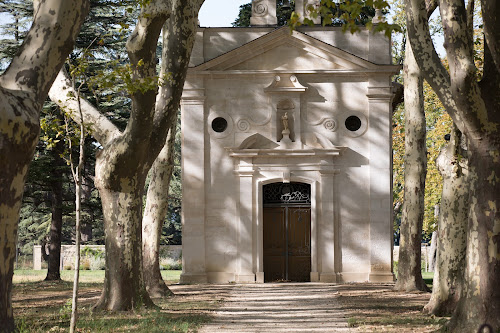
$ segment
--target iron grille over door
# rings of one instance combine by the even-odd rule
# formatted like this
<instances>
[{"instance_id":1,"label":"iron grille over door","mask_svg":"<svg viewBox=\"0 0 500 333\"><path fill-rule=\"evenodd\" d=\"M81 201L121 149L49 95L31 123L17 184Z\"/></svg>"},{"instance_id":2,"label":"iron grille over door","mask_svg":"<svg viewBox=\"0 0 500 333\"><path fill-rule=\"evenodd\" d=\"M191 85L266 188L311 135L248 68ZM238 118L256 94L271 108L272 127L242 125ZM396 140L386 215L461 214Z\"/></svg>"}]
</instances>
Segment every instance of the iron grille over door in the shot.
<instances>
[{"instance_id":1,"label":"iron grille over door","mask_svg":"<svg viewBox=\"0 0 500 333\"><path fill-rule=\"evenodd\" d=\"M293 182L289 183L274 183L263 186L263 202L264 206L275 204L301 204L310 205L311 201L311 186L308 184Z\"/></svg>"}]
</instances>

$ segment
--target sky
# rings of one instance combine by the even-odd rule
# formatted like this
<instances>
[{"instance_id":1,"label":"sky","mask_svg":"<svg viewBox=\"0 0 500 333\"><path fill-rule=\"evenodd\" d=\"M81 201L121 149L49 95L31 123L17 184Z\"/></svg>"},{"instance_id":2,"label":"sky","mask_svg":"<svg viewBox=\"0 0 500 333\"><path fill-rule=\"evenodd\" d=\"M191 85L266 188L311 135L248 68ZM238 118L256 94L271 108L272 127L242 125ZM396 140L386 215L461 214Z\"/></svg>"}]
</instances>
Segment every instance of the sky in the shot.
<instances>
[{"instance_id":1,"label":"sky","mask_svg":"<svg viewBox=\"0 0 500 333\"><path fill-rule=\"evenodd\" d=\"M200 10L199 15L200 25L204 27L231 27L231 23L235 20L238 15L239 11L239 7L244 4L252 2L250 0L205 0L205 1ZM0 20L2 23L6 21L3 15L0 15Z\"/></svg>"},{"instance_id":2,"label":"sky","mask_svg":"<svg viewBox=\"0 0 500 333\"><path fill-rule=\"evenodd\" d=\"M231 23L237 18L239 11L239 7L244 4L252 2L249 0L205 0L205 1L200 10L199 15L200 26L205 27L231 27Z\"/></svg>"}]
</instances>

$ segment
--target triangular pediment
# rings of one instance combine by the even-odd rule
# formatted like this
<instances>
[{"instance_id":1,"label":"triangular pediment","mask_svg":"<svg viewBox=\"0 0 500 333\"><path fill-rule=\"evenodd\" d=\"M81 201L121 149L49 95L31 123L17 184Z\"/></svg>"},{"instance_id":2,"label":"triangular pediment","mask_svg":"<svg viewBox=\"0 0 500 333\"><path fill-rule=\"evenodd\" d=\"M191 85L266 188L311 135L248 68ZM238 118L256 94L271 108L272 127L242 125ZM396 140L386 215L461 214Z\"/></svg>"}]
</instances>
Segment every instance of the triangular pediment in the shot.
<instances>
[{"instance_id":1,"label":"triangular pediment","mask_svg":"<svg viewBox=\"0 0 500 333\"><path fill-rule=\"evenodd\" d=\"M377 70L388 65L378 65L297 31L292 31L287 27L283 27L208 61L190 69L191 72L216 71L306 71L310 70L343 71Z\"/></svg>"}]
</instances>

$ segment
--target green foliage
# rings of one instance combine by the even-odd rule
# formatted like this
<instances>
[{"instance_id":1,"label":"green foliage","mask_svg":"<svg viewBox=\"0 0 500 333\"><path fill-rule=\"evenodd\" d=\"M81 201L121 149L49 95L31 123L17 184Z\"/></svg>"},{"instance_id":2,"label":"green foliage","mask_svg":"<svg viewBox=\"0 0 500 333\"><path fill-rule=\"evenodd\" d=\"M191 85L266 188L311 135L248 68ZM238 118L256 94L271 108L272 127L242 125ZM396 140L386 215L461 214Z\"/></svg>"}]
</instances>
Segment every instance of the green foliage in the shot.
<instances>
[{"instance_id":1,"label":"green foliage","mask_svg":"<svg viewBox=\"0 0 500 333\"><path fill-rule=\"evenodd\" d=\"M236 19L232 24L233 27L249 27L250 25L250 21L252 10L252 5L253 4L249 3L248 4L244 4L240 6L240 8L238 16Z\"/></svg>"},{"instance_id":2,"label":"green foliage","mask_svg":"<svg viewBox=\"0 0 500 333\"><path fill-rule=\"evenodd\" d=\"M87 257L104 258L105 254L102 250L98 249L94 249L90 247L86 246L80 251L82 256Z\"/></svg>"},{"instance_id":3,"label":"green foliage","mask_svg":"<svg viewBox=\"0 0 500 333\"><path fill-rule=\"evenodd\" d=\"M62 307L59 312L59 320L62 321L66 321L70 319L72 310L72 300L70 299L68 299Z\"/></svg>"},{"instance_id":4,"label":"green foliage","mask_svg":"<svg viewBox=\"0 0 500 333\"><path fill-rule=\"evenodd\" d=\"M338 3L332 0L321 0L319 6L309 5L306 9L311 18L322 17L322 25L327 26L331 25L336 26L342 26L343 31L348 32L355 33L359 31L361 26L365 26L369 29L375 32L384 32L390 38L393 32L402 31L398 24L389 23L384 20L373 25L372 21L376 14L376 10L381 10L383 14L389 11L389 2L382 0L349 0ZM289 22L291 28L294 29L302 24L314 26L313 20L306 18L301 18L298 13L293 12Z\"/></svg>"}]
</instances>

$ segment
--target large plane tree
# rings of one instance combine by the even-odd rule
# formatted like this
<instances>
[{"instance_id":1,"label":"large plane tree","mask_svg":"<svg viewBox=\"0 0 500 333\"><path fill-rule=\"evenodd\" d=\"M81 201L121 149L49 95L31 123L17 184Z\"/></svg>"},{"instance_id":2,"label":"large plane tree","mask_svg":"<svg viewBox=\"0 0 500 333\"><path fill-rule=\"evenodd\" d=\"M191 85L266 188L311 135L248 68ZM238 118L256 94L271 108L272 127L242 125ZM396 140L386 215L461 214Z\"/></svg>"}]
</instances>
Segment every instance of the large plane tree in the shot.
<instances>
[{"instance_id":1,"label":"large plane tree","mask_svg":"<svg viewBox=\"0 0 500 333\"><path fill-rule=\"evenodd\" d=\"M467 139L469 166L469 199L470 203L466 245L466 271L464 277L464 288L457 308L452 317L450 327L453 332L468 332L477 331L480 326L486 323L492 326L494 331L500 329L500 230L500 139L500 51L500 34L497 23L500 16L500 6L495 0L482 0L481 4L484 32L484 45L483 74L479 75L474 61L473 14L475 1L453 0L442 0L438 1L443 30L449 70L444 67L436 52L430 35L426 12L425 0L406 0L406 5L408 36L418 64L424 77L436 93L459 130Z\"/></svg>"},{"instance_id":2,"label":"large plane tree","mask_svg":"<svg viewBox=\"0 0 500 333\"><path fill-rule=\"evenodd\" d=\"M103 206L105 228L106 260L106 270L104 288L97 308L114 311L125 310L152 305L149 295L145 288L142 264L142 239L143 199L146 177L158 155L165 145L168 132L176 118L197 27L197 14L204 0L179 1L152 0L144 3L135 28L129 38L126 46L130 62L130 76L125 72L125 81L128 93L132 101L132 107L126 128L122 131L93 107L82 107L83 121L102 146L102 150L97 154L95 183L99 190ZM61 89L51 89L51 99L62 106L71 102L67 97L69 89L63 72L58 80ZM157 41L163 27L161 70L159 77L156 72L156 55ZM69 109L69 104L65 106L73 118L80 122L82 121L75 108Z\"/></svg>"},{"instance_id":3,"label":"large plane tree","mask_svg":"<svg viewBox=\"0 0 500 333\"><path fill-rule=\"evenodd\" d=\"M72 48L77 35L89 8L89 0L47 0L34 3L34 21L21 47L5 72L0 77L0 242L0 332L11 332L15 330L11 298L13 270L16 253L16 239L19 214L27 171L37 145L40 128L39 118L41 109L52 83Z\"/></svg>"}]
</instances>

